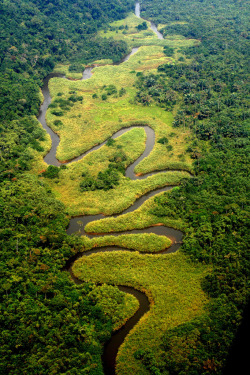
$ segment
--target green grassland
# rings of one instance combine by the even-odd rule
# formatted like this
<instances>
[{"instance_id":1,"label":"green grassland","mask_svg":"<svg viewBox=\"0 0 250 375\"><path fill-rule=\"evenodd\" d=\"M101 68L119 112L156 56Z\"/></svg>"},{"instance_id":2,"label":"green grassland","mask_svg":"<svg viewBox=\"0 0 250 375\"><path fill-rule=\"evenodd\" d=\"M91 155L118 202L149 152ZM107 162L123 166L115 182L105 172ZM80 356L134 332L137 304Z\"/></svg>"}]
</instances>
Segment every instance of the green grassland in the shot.
<instances>
[{"instance_id":1,"label":"green grassland","mask_svg":"<svg viewBox=\"0 0 250 375\"><path fill-rule=\"evenodd\" d=\"M153 233L145 233L141 234L127 234L116 236L108 235L90 239L86 237L83 237L84 251L91 250L89 249L107 246L117 246L128 249L133 250L140 250L140 252L154 253L159 252L168 248L172 243L170 239L164 236L159 236Z\"/></svg>"},{"instance_id":2,"label":"green grassland","mask_svg":"<svg viewBox=\"0 0 250 375\"><path fill-rule=\"evenodd\" d=\"M133 204L135 200L146 193L159 187L179 184L182 178L190 176L186 171L161 172L142 180L131 180L121 174L120 179L120 184L113 189L106 191L100 190L80 192L79 183L83 179L82 174L88 172L91 176L95 176L101 171L105 170L110 163L109 159L117 153L117 150L122 150L128 159L124 162L127 166L141 155L144 149L146 137L145 132L143 128L134 128L115 139L114 146L110 147L104 145L99 149L88 154L81 160L68 165L66 169L60 170L58 179L46 180L47 181L59 200L63 202L66 206L70 215L75 216L83 214L87 214L91 215L101 213L108 215L121 212Z\"/></svg>"},{"instance_id":3,"label":"green grassland","mask_svg":"<svg viewBox=\"0 0 250 375\"><path fill-rule=\"evenodd\" d=\"M199 41L192 39L186 39L185 37L178 35L174 36L174 39L171 38L162 40L158 39L155 33L151 30L150 26L150 22L144 20L135 16L132 12L125 20L121 20L113 22L109 27L104 30L99 32L100 37L111 37L117 40L125 40L130 47L137 47L143 45L152 45L163 46L167 45L171 47L185 47L192 46L199 43ZM146 30L142 30L138 32L137 26L143 22L145 21L148 27ZM159 30L163 27L160 24L158 28Z\"/></svg>"},{"instance_id":4,"label":"green grassland","mask_svg":"<svg viewBox=\"0 0 250 375\"><path fill-rule=\"evenodd\" d=\"M74 92L83 97L83 103L77 102L70 110L65 112L59 118L63 124L59 126L54 124L58 117L53 114L50 108L47 113L47 122L55 132L59 134L61 141L57 151L57 158L62 161L71 159L79 155L83 152L106 139L119 129L139 121L147 122L150 126L167 128L171 127L172 115L153 105L148 108L132 104L135 93L134 84L136 80L136 72L145 72L154 71L160 64L171 62L175 59L168 57L163 53L163 47L168 42L158 40L155 34L149 30L137 32L136 26L141 23L140 19L131 14L126 20L116 22L112 27L117 27L128 24L128 29L124 35L124 30L109 31L119 39L124 38L132 48L130 41L131 35L137 36L141 41L137 44L142 47L127 61L119 65L107 65L96 67L90 80L82 81L75 81L58 78L51 79L49 86L53 101L62 93L62 98L67 100L71 93ZM117 95L109 96L107 100L102 100L103 87L114 83L118 91L123 87L127 93L121 97ZM195 41L182 39L172 39L170 45L174 47L178 56L177 49L182 46L194 45ZM56 71L74 77L68 71L68 66L56 66ZM181 161L174 159L173 155L184 154L176 150L171 157L170 164ZM104 61L97 61L92 63L101 65ZM181 140L179 139L177 147L181 147ZM151 36L144 37L145 31ZM152 42L148 47L148 39ZM186 160L183 164L188 164L189 160ZM98 98L93 98L94 93ZM111 36L107 30L107 36ZM160 165L158 169L163 169ZM177 168L172 165L172 169Z\"/></svg>"},{"instance_id":5,"label":"green grassland","mask_svg":"<svg viewBox=\"0 0 250 375\"><path fill-rule=\"evenodd\" d=\"M153 72L160 64L174 61L163 53L163 46L157 45L143 46L127 61L119 65L105 65L94 68L92 77L84 81L74 81L61 78L50 79L49 86L53 104L58 98L67 101L72 95L83 99L75 101L67 110L58 110L64 113L59 116L53 114L55 108L49 108L46 115L48 124L60 137L60 143L57 152L57 158L62 161L70 160L104 141L118 130L138 124L146 124L154 129L156 140L152 153L135 168L135 173L139 174L166 169L192 171L192 161L186 150L190 137L189 130L172 129L173 114L155 105L145 106L134 103L136 72ZM159 187L178 184L182 177L189 177L185 172L160 173L145 180L132 181L121 175L119 186L109 191L90 191L80 193L79 189L82 173L87 171L92 176L96 176L99 171L103 171L108 165L112 150L102 146L102 149L89 154L81 161L68 165L66 170L60 170L59 179L49 181L52 189L56 192L56 196L66 205L71 216L83 214L96 214L101 212L108 215L122 211L131 205L139 197L147 192ZM121 144L127 156L127 166L143 152L145 141L145 134L142 129L134 129L121 137ZM120 21L111 27L119 27L127 24L129 33L139 34L144 41L144 31L138 32L136 26L142 21L131 14L125 21ZM104 100L102 96L107 92L105 88L114 83L117 93L110 95ZM157 141L163 137L167 137L171 151ZM57 71L68 75L68 66L58 66ZM41 171L45 169L45 164L38 159L36 171ZM125 38L129 37L118 29L118 34ZM158 42L156 35L152 32L151 39ZM124 89L123 95L119 95L120 89ZM176 50L180 45L176 42ZM100 65L106 61L98 61Z\"/></svg>"},{"instance_id":6,"label":"green grassland","mask_svg":"<svg viewBox=\"0 0 250 375\"><path fill-rule=\"evenodd\" d=\"M88 223L85 228L86 232L93 233L106 233L117 232L135 229L141 229L143 228L161 224L181 230L185 230L185 224L178 220L171 218L165 216L160 218L150 213L151 211L156 205L154 201L155 197L151 197L137 209L132 212L117 216L116 218L110 217ZM158 196L161 194L168 194L166 193L161 193L156 196Z\"/></svg>"},{"instance_id":7,"label":"green grassland","mask_svg":"<svg viewBox=\"0 0 250 375\"><path fill-rule=\"evenodd\" d=\"M183 254L179 253L164 255L149 255L119 251L109 253L101 253L82 258L74 263L73 270L74 274L79 278L86 281L105 282L117 285L125 285L132 286L146 293L150 300L151 304L150 310L132 330L126 338L118 353L117 364L117 374L124 375L132 373L140 375L147 373L145 368L141 368L139 363L134 359L133 354L138 348L149 349L155 354L156 360L160 349L159 345L163 331L174 327L190 320L196 316L204 313L204 305L207 301L206 297L200 286L200 281L208 271L205 267L194 265L187 260Z\"/></svg>"}]
</instances>

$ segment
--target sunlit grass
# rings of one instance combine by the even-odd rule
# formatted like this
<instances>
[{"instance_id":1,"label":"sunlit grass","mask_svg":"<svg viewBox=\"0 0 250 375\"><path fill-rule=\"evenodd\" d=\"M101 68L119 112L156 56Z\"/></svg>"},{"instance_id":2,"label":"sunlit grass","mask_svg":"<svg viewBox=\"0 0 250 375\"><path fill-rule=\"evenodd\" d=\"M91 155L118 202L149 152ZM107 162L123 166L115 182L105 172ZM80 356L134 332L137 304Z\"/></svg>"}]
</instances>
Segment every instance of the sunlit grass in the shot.
<instances>
[{"instance_id":1,"label":"sunlit grass","mask_svg":"<svg viewBox=\"0 0 250 375\"><path fill-rule=\"evenodd\" d=\"M72 81L61 78L52 78L49 85L51 94L53 98L57 97L58 93L64 93L63 98L66 99L70 96L70 92L74 91L79 95L83 96L83 103L77 102L69 111L65 112L58 118L63 122L59 127L54 124L58 117L52 114L50 108L47 113L47 121L54 131L59 134L61 141L57 151L57 156L59 160L63 161L71 159L104 140L122 127L131 125L131 123L141 121L149 123L155 123L154 128L157 129L157 123L159 120L159 127L170 128L172 121L172 114L154 105L147 107L133 104L133 100L136 92L136 90L133 86L136 80L136 72L141 71L147 72L156 69L160 64L173 61L172 59L164 55L162 47L156 46L143 46L129 60L119 65L107 65L99 67L93 69L93 75L89 80L83 81ZM102 100L103 86L115 83L118 91L123 87L126 91L125 95L121 97L117 96L109 96L106 100ZM95 94L97 98L91 97Z\"/></svg>"},{"instance_id":2,"label":"sunlit grass","mask_svg":"<svg viewBox=\"0 0 250 375\"><path fill-rule=\"evenodd\" d=\"M187 39L182 36L175 36L174 40L165 39L163 40L158 39L155 33L151 30L150 26L150 22L142 19L135 16L132 12L125 20L116 21L111 24L111 28L108 28L99 32L100 37L111 37L117 40L125 40L130 47L137 47L143 45L152 45L163 46L168 45L172 47L188 47L201 43L194 39ZM147 23L148 29L146 30L138 31L137 26L145 21ZM162 29L163 25L159 25L158 30ZM124 28L120 29L119 28L124 26Z\"/></svg>"},{"instance_id":3,"label":"sunlit grass","mask_svg":"<svg viewBox=\"0 0 250 375\"><path fill-rule=\"evenodd\" d=\"M138 348L149 349L155 354L156 360L160 349L159 347L163 332L176 326L184 323L203 313L204 311L204 304L208 301L200 285L201 279L206 275L208 271L206 267L192 264L180 253L165 255L150 255L120 251L109 253L101 253L82 258L74 263L73 270L74 274L82 280L100 283L106 282L116 285L126 285L134 287L142 291L146 292L151 302L150 312L143 316L139 323L132 329L119 350L117 361L117 374L122 375L132 374L130 373L141 375L147 373L144 368L140 367L140 362L134 359L133 354Z\"/></svg>"},{"instance_id":4,"label":"sunlit grass","mask_svg":"<svg viewBox=\"0 0 250 375\"><path fill-rule=\"evenodd\" d=\"M168 248L172 243L170 239L164 236L160 236L153 233L144 233L140 234L125 234L118 236L106 235L101 237L91 238L83 237L84 241L84 250L86 251L90 249L98 247L111 246L119 246L123 248L134 250L138 250L142 252L152 253L159 252Z\"/></svg>"},{"instance_id":5,"label":"sunlit grass","mask_svg":"<svg viewBox=\"0 0 250 375\"><path fill-rule=\"evenodd\" d=\"M175 228L181 230L185 230L185 225L182 221L171 218L165 216L160 218L150 213L151 211L156 205L154 201L155 197L151 197L137 209L133 211L119 216L115 218L114 217L110 217L88 223L85 228L86 231L90 233L105 233L118 232L135 229L140 229L161 223L161 224Z\"/></svg>"}]
</instances>

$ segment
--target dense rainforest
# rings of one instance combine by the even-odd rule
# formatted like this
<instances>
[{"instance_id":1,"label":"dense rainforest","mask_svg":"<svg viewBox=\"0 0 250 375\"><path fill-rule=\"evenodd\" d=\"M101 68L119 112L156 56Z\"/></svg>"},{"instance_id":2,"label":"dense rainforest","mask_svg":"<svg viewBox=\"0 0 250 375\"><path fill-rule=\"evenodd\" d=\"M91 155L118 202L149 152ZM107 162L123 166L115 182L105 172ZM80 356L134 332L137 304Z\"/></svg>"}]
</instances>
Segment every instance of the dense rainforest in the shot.
<instances>
[{"instance_id":1,"label":"dense rainforest","mask_svg":"<svg viewBox=\"0 0 250 375\"><path fill-rule=\"evenodd\" d=\"M106 23L124 17L134 6L133 1L69 1L49 0L0 1L1 64L0 69L0 135L1 153L0 178L1 266L1 347L0 374L84 374L89 373L102 374L101 355L101 346L111 334L112 328L111 317L106 315L97 304L98 296L102 293L91 284L74 285L61 270L66 260L81 246L76 238L69 237L65 231L68 222L66 208L55 199L49 188L30 173L33 150L42 151L41 142L45 137L34 116L38 114L41 101L39 90L44 77L53 70L55 63L69 60L72 65L77 62L84 64L96 58L111 57L116 62L128 51L127 44L109 39L97 38L96 31ZM105 293L112 295L117 304L122 304L123 294L112 290Z\"/></svg>"},{"instance_id":2,"label":"dense rainforest","mask_svg":"<svg viewBox=\"0 0 250 375\"><path fill-rule=\"evenodd\" d=\"M0 56L0 140L1 150L0 179L0 224L1 258L0 265L1 279L1 347L0 374L102 374L101 355L102 345L110 336L112 329L112 317L106 314L98 302L98 287L89 283L75 286L61 270L67 259L77 252L82 243L78 237L68 236L65 231L68 221L66 208L55 197L49 186L31 173L33 151L43 152L44 135L35 118L38 113L41 102L39 89L43 80L53 69L57 62L72 63L72 71L77 64L85 64L96 59L109 58L116 62L129 51L126 43L112 38L102 38L95 33L109 22L124 18L134 7L134 2L129 0L81 0L77 1L1 0L0 5L0 31L1 35ZM247 228L249 224L249 124L248 79L249 37L248 22L249 10L247 1L197 0L144 0L141 4L142 17L153 21L162 30L164 37L179 35L200 40L200 44L194 47L180 48L182 55L177 63L160 65L154 74L137 76L135 102L148 106L153 102L167 110L174 110L174 127L192 130L193 142L187 151L194 160L194 178L185 181L171 192L155 199L156 205L152 213L160 218L167 216L184 221L187 228L182 249L193 262L209 265L213 271L202 281L203 290L211 297L206 315L165 332L161 346L161 362L156 362L153 353L142 348L133 354L150 374L223 374L228 355L249 298L249 260ZM117 291L107 290L114 299L113 303L122 304L123 296ZM165 54L170 57L174 51L165 47ZM169 147L167 138L161 142Z\"/></svg>"}]
</instances>

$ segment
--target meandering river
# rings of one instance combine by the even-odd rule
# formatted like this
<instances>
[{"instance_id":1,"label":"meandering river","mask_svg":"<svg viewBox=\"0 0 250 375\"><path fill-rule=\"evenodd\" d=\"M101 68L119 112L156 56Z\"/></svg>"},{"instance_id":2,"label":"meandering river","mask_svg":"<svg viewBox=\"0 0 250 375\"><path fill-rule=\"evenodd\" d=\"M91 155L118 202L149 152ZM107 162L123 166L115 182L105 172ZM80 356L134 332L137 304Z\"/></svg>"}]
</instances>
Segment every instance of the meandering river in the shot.
<instances>
[{"instance_id":1,"label":"meandering river","mask_svg":"<svg viewBox=\"0 0 250 375\"><path fill-rule=\"evenodd\" d=\"M113 334L109 342L105 345L103 357L102 356L105 375L110 375L115 374L115 361L118 350L120 346L131 329L150 308L149 302L145 294L132 288L120 285L119 289L127 293L134 295L139 301L140 306L134 316L129 319L123 327ZM52 146L49 152L44 159L47 164L58 166L61 164L56 158L56 151L60 141L58 135L47 125L45 117L48 107L51 101L48 85L50 79L54 77L63 77L63 75L57 74L50 74L44 81L42 90L44 98L44 102L41 106L38 118L44 128L48 133L52 140ZM135 233L153 233L166 236L172 240L172 246L160 253L169 253L178 250L182 241L183 233L177 230L161 225L151 227L142 229L116 233L113 232L109 234L116 235ZM155 143L155 135L153 130L148 126L143 126L146 132L147 138L145 150L141 156L132 164L126 169L126 176L132 179L143 179L151 175L160 172L154 172L141 176L136 176L134 173L135 166L148 155L149 155L153 148ZM91 237L102 236L84 232L84 226L92 221L101 219L105 217L103 214L97 215L82 216L71 219L67 232L69 234L78 233ZM77 283L82 283L72 274L72 264L80 257L103 251L113 251L121 248L113 247L103 247L94 249L84 253L80 253L69 259L65 267L71 274L73 280ZM149 198L161 192L171 189L171 185L150 192L141 197L130 207L121 213L122 214L136 210L139 207ZM106 141L89 150L78 157L68 162L67 164L80 160L89 153L103 146ZM87 67L84 72L82 78L84 80L91 78L92 72L92 67ZM112 138L116 138L131 129L132 127L122 129L113 134ZM157 28L151 21L151 28L157 35L159 39L163 39L162 34L158 32ZM134 48L120 63L128 60L132 54L136 53L139 48ZM140 5L137 1L135 8L135 12L136 16L140 17ZM113 215L114 218L119 215Z\"/></svg>"}]
</instances>

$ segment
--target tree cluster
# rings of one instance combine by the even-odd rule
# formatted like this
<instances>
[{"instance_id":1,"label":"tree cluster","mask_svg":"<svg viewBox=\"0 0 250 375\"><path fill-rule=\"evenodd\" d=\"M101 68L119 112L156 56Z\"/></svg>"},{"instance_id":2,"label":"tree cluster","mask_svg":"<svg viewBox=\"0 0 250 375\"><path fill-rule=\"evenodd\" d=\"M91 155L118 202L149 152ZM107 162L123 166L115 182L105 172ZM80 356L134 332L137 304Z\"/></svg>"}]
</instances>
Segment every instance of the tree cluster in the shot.
<instances>
[{"instance_id":1,"label":"tree cluster","mask_svg":"<svg viewBox=\"0 0 250 375\"><path fill-rule=\"evenodd\" d=\"M99 172L96 178L92 176L87 172L83 172L81 176L85 178L80 182L80 191L87 191L102 190L106 191L112 189L116 186L119 185L120 177L125 174L125 162L127 158L124 152L117 146L117 149L114 154L109 160L109 164L107 169ZM110 147L115 146L115 142L111 137L107 142L107 146Z\"/></svg>"}]
</instances>

